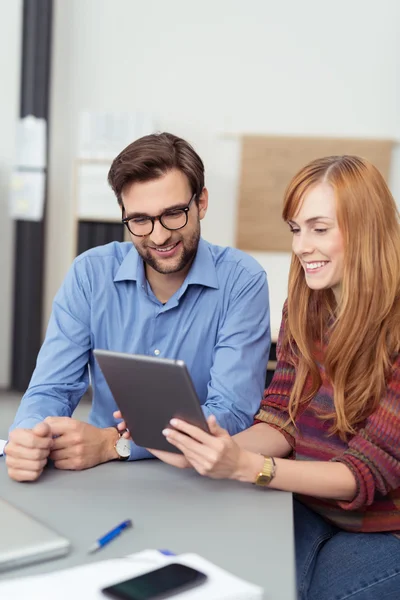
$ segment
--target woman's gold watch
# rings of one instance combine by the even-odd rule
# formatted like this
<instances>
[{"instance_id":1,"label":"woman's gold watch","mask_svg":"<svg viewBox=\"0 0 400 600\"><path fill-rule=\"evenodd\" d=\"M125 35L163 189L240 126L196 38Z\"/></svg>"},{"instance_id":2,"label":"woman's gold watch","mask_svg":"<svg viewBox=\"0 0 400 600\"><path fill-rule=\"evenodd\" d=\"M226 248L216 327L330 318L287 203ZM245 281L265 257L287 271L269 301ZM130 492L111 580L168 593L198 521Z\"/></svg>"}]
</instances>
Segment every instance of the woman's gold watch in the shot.
<instances>
[{"instance_id":1,"label":"woman's gold watch","mask_svg":"<svg viewBox=\"0 0 400 600\"><path fill-rule=\"evenodd\" d=\"M264 462L262 470L258 474L254 483L259 486L264 486L262 487L268 486L274 477L276 472L276 465L275 461L273 457L264 457Z\"/></svg>"}]
</instances>

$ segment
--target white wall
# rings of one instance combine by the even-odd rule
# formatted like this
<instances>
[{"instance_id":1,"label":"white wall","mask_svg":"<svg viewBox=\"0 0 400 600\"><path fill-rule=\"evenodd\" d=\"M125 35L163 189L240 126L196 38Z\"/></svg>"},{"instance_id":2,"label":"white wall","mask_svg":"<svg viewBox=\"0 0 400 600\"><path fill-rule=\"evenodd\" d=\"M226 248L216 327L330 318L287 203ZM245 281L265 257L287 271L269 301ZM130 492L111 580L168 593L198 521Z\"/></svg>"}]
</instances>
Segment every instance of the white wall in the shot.
<instances>
[{"instance_id":1,"label":"white wall","mask_svg":"<svg viewBox=\"0 0 400 600\"><path fill-rule=\"evenodd\" d=\"M9 216L9 187L11 170L14 158L15 138L15 126L19 113L20 59L22 4L21 0L0 0L0 133L0 269L0 388L8 387L10 380L11 348L12 304L12 278L14 262L14 225Z\"/></svg>"},{"instance_id":2,"label":"white wall","mask_svg":"<svg viewBox=\"0 0 400 600\"><path fill-rule=\"evenodd\" d=\"M212 242L230 245L234 243L239 148L237 140L222 137L227 132L393 137L400 114L398 86L400 45L400 12L398 0L279 0L204 0L196 2L185 0L68 0L56 0L55 42L53 68L50 181L46 300L46 317L49 313L51 300L70 263L72 252L72 167L76 147L78 118L81 110L149 111L154 113L159 129L171 131L191 141L205 161L210 200L209 214L204 222L203 235ZM269 274L273 325L279 324L281 306L285 297L289 256L282 254L267 254L260 257Z\"/></svg>"}]
</instances>

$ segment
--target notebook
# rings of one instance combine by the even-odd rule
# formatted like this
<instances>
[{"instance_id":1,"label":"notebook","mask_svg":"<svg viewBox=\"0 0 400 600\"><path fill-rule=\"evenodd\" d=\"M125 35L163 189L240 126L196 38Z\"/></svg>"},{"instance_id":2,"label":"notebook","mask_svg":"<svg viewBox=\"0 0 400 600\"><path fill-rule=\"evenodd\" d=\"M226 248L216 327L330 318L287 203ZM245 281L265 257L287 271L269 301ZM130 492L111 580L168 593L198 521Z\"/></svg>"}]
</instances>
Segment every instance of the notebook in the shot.
<instances>
[{"instance_id":1,"label":"notebook","mask_svg":"<svg viewBox=\"0 0 400 600\"><path fill-rule=\"evenodd\" d=\"M184 554L176 556L164 556L155 550L145 550L123 558L106 560L46 574L22 577L17 580L0 581L0 600L12 600L24 598L31 600L70 600L76 598L87 600L106 600L106 596L101 592L101 588L144 573L173 562L177 562L198 569L207 575L207 581L202 585L171 597L181 600L260 600L264 597L262 588L246 581L234 575L196 554Z\"/></svg>"},{"instance_id":2,"label":"notebook","mask_svg":"<svg viewBox=\"0 0 400 600\"><path fill-rule=\"evenodd\" d=\"M60 535L0 497L0 573L13 568L27 565L34 562L39 562L62 556L68 553L70 549L70 542Z\"/></svg>"}]
</instances>

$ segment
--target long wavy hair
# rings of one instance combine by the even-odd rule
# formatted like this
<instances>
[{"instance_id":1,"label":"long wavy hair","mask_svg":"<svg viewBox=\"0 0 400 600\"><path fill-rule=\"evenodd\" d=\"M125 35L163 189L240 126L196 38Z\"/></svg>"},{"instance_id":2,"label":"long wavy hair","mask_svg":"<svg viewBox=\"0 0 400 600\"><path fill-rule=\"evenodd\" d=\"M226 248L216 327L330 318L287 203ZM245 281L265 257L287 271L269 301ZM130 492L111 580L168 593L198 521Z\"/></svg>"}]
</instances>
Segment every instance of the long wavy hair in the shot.
<instances>
[{"instance_id":1,"label":"long wavy hair","mask_svg":"<svg viewBox=\"0 0 400 600\"><path fill-rule=\"evenodd\" d=\"M311 161L293 178L286 190L282 217L285 221L294 220L306 193L316 184L324 182L331 186L335 195L338 224L344 243L344 267L340 299L337 304L332 289L313 290L308 287L302 266L297 256L293 254L290 268L285 332L282 347L296 368L296 378L289 402L289 418L294 422L300 405L310 400L320 388L321 380L315 357L315 351L318 343L328 339L324 362L325 372L333 387L335 412L324 417L333 419L332 433L338 433L343 439L356 432L358 426L376 409L385 390L393 362L400 349L400 237L399 214L394 200L380 172L366 160L355 156L332 156Z\"/></svg>"}]
</instances>

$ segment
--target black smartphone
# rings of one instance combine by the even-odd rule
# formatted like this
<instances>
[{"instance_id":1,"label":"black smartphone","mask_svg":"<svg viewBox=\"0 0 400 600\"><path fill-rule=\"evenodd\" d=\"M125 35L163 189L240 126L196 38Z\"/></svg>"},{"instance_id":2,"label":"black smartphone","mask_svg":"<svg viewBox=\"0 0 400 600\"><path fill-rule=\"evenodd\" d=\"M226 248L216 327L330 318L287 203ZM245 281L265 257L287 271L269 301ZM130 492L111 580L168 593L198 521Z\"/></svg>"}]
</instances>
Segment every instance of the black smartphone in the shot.
<instances>
[{"instance_id":1,"label":"black smartphone","mask_svg":"<svg viewBox=\"0 0 400 600\"><path fill-rule=\"evenodd\" d=\"M197 586L205 582L207 578L205 574L187 566L175 562L142 575L132 578L102 589L102 592L110 597L122 600L159 600L170 597L176 594Z\"/></svg>"}]
</instances>

